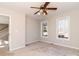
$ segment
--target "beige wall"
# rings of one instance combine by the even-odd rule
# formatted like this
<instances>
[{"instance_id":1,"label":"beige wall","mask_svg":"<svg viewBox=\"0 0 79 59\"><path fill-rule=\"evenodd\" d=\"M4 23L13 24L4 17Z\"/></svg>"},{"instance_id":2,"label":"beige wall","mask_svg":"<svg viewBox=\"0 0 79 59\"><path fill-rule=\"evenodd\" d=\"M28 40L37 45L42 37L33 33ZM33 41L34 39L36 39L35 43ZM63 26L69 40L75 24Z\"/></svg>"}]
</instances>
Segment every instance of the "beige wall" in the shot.
<instances>
[{"instance_id":1,"label":"beige wall","mask_svg":"<svg viewBox=\"0 0 79 59\"><path fill-rule=\"evenodd\" d=\"M43 41L53 43L59 45L65 46L77 49L79 49L79 26L78 28L79 24L79 9L75 10L72 10L65 12L60 13L52 17L48 17L48 35L49 33L48 39L43 40L45 39L41 40ZM64 17L62 16L70 16L70 40L61 40L56 38L56 19L60 17Z\"/></svg>"},{"instance_id":2,"label":"beige wall","mask_svg":"<svg viewBox=\"0 0 79 59\"><path fill-rule=\"evenodd\" d=\"M12 50L18 49L24 47L25 47L25 14L23 14L20 12L14 11L9 9L1 8L0 9L0 15L10 16L9 25L9 49Z\"/></svg>"},{"instance_id":3,"label":"beige wall","mask_svg":"<svg viewBox=\"0 0 79 59\"><path fill-rule=\"evenodd\" d=\"M40 21L39 20L32 17L33 16L29 16L27 17L26 15L26 44L27 44L41 40L40 39Z\"/></svg>"}]
</instances>

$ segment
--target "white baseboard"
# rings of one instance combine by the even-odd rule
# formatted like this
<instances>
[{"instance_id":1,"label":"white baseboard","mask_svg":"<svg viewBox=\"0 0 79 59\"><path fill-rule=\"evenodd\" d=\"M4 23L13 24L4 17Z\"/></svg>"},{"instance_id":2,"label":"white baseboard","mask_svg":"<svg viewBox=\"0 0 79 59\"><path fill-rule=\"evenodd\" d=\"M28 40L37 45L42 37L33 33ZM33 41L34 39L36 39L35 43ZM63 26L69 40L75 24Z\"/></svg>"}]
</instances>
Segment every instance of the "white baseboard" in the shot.
<instances>
[{"instance_id":1,"label":"white baseboard","mask_svg":"<svg viewBox=\"0 0 79 59\"><path fill-rule=\"evenodd\" d=\"M79 50L79 47L74 47L67 45L62 44L54 42L52 42L45 40L46 41L42 40L40 41L44 42L49 43L61 46L70 48L74 49Z\"/></svg>"}]
</instances>

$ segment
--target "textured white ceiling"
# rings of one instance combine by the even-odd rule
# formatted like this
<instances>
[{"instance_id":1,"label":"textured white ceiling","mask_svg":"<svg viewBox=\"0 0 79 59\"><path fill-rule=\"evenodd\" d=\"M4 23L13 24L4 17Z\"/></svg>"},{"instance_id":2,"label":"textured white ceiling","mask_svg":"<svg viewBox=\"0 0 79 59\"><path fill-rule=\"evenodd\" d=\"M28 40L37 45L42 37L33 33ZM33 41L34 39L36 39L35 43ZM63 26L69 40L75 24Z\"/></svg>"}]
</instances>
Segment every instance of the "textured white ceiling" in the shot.
<instances>
[{"instance_id":1,"label":"textured white ceiling","mask_svg":"<svg viewBox=\"0 0 79 59\"><path fill-rule=\"evenodd\" d=\"M13 2L15 3L11 2L3 2L5 3L0 2L0 7L2 7L14 10L20 12L25 13L30 15L34 15L32 14L38 10L36 9L29 8L32 6L37 7L38 7L43 4L45 3L43 2ZM71 10L79 8L79 2L52 2L47 6L50 7L57 7L58 8L57 11L49 11L48 10L49 14L53 14L58 12Z\"/></svg>"}]
</instances>

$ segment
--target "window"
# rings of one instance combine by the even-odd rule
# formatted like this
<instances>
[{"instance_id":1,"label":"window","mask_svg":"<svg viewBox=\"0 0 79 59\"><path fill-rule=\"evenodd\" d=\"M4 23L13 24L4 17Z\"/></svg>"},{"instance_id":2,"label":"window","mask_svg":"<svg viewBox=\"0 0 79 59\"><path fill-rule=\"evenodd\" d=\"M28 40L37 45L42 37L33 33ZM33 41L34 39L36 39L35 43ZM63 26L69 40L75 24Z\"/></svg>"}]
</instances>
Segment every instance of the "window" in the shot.
<instances>
[{"instance_id":1,"label":"window","mask_svg":"<svg viewBox=\"0 0 79 59\"><path fill-rule=\"evenodd\" d=\"M61 17L63 18L57 19L56 23L57 21L56 28L56 33L57 31L56 35L57 33L57 38L63 39L61 38L65 39L69 39L69 17L67 16L65 17Z\"/></svg>"},{"instance_id":2,"label":"window","mask_svg":"<svg viewBox=\"0 0 79 59\"><path fill-rule=\"evenodd\" d=\"M42 21L41 24L41 35L43 38L47 38L48 36L48 25L47 21Z\"/></svg>"}]
</instances>

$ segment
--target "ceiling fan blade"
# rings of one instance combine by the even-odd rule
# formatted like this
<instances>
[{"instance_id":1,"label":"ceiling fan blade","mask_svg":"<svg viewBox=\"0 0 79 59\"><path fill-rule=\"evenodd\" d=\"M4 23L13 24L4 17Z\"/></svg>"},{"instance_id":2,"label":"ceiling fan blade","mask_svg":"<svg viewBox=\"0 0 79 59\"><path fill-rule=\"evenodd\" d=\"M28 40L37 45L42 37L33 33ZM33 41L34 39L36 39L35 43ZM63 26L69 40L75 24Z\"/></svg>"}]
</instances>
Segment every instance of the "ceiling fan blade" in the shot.
<instances>
[{"instance_id":1,"label":"ceiling fan blade","mask_svg":"<svg viewBox=\"0 0 79 59\"><path fill-rule=\"evenodd\" d=\"M40 9L40 7L32 7L30 8Z\"/></svg>"},{"instance_id":2,"label":"ceiling fan blade","mask_svg":"<svg viewBox=\"0 0 79 59\"><path fill-rule=\"evenodd\" d=\"M57 10L57 8L46 8L46 10Z\"/></svg>"},{"instance_id":3,"label":"ceiling fan blade","mask_svg":"<svg viewBox=\"0 0 79 59\"><path fill-rule=\"evenodd\" d=\"M34 15L38 13L39 11L40 13L40 10L36 12L35 11Z\"/></svg>"},{"instance_id":4,"label":"ceiling fan blade","mask_svg":"<svg viewBox=\"0 0 79 59\"><path fill-rule=\"evenodd\" d=\"M44 5L44 7L45 9L50 2L46 2Z\"/></svg>"}]
</instances>

